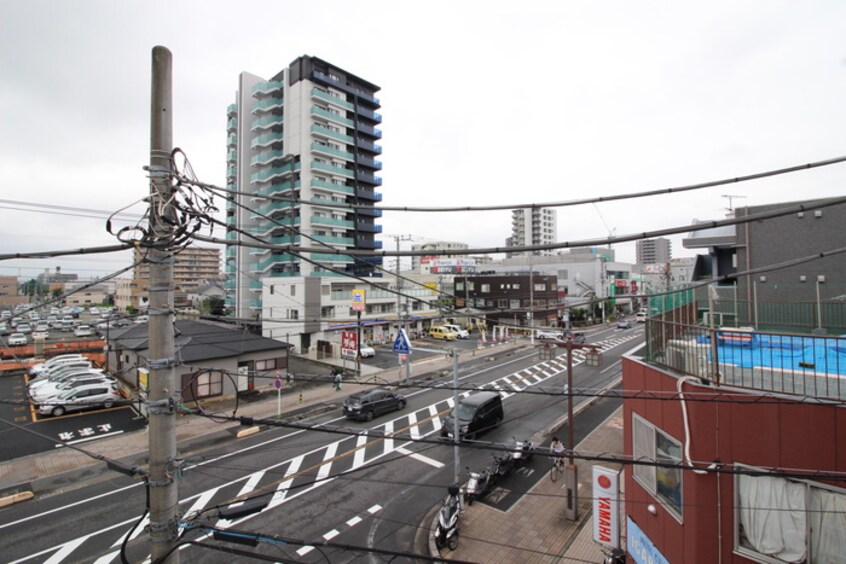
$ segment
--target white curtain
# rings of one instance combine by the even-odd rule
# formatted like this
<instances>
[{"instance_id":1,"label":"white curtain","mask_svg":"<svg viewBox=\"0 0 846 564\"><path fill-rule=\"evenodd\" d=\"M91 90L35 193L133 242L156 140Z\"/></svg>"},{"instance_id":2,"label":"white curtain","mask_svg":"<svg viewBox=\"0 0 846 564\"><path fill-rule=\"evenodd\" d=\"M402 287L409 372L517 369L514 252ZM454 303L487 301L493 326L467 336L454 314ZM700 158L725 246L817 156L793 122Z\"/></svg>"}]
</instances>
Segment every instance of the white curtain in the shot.
<instances>
[{"instance_id":1,"label":"white curtain","mask_svg":"<svg viewBox=\"0 0 846 564\"><path fill-rule=\"evenodd\" d=\"M846 549L846 495L818 488L812 487L809 500L809 517L811 524L811 561L815 564L825 564L843 562Z\"/></svg>"},{"instance_id":2,"label":"white curtain","mask_svg":"<svg viewBox=\"0 0 846 564\"><path fill-rule=\"evenodd\" d=\"M765 477L755 477L740 475L739 480L740 520L751 548L760 553L787 562L794 563L806 561L806 521L805 486L779 478Z\"/></svg>"}]
</instances>

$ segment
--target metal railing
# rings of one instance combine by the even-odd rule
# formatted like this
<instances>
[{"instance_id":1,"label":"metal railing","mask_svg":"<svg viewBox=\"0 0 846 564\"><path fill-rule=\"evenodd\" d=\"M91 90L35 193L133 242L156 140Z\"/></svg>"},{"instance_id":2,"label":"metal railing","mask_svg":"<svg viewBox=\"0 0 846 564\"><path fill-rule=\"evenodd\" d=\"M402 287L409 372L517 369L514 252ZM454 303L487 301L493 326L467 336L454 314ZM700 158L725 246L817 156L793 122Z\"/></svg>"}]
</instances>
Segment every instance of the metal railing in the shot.
<instances>
[{"instance_id":1,"label":"metal railing","mask_svg":"<svg viewBox=\"0 0 846 564\"><path fill-rule=\"evenodd\" d=\"M648 319L646 329L647 361L686 375L696 376L717 386L727 386L783 394L797 395L822 399L846 400L846 338L756 331L750 328L711 328L658 317Z\"/></svg>"}]
</instances>

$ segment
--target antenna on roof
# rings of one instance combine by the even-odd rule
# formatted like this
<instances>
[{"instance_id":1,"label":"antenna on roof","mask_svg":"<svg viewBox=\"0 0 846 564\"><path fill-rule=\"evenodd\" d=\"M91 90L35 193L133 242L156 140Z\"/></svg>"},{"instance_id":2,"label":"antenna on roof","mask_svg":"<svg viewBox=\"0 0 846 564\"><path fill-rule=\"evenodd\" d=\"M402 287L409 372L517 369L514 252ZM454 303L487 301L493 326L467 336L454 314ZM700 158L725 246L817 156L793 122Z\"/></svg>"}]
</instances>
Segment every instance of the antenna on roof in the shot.
<instances>
[{"instance_id":1,"label":"antenna on roof","mask_svg":"<svg viewBox=\"0 0 846 564\"><path fill-rule=\"evenodd\" d=\"M732 212L734 211L733 203L733 199L740 198L746 198L746 196L737 195L725 194L724 194L720 196L723 198L727 198L729 201L729 207L725 209L727 209L727 211Z\"/></svg>"}]
</instances>

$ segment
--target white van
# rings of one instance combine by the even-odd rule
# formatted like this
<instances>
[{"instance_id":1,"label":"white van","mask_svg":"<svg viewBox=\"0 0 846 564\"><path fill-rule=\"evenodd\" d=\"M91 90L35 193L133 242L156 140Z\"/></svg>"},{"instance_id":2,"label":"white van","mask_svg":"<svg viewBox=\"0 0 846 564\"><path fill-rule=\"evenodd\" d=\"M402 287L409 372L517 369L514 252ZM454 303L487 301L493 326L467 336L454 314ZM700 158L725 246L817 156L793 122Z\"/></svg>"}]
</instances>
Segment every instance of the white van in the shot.
<instances>
[{"instance_id":1,"label":"white van","mask_svg":"<svg viewBox=\"0 0 846 564\"><path fill-rule=\"evenodd\" d=\"M459 339L468 339L470 335L468 331L464 329L457 325L450 324L446 324L442 326L447 329L456 333Z\"/></svg>"},{"instance_id":2,"label":"white van","mask_svg":"<svg viewBox=\"0 0 846 564\"><path fill-rule=\"evenodd\" d=\"M635 318L637 323L645 323L648 317L647 312L643 310L639 310L636 314Z\"/></svg>"}]
</instances>

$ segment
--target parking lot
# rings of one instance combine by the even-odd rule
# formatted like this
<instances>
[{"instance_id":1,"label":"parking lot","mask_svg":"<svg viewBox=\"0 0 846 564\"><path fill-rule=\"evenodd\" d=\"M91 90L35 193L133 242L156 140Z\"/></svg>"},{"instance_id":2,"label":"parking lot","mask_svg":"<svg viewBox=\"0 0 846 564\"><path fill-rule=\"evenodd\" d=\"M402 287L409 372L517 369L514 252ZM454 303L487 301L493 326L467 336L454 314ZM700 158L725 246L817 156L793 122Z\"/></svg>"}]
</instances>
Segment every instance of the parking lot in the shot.
<instances>
[{"instance_id":1,"label":"parking lot","mask_svg":"<svg viewBox=\"0 0 846 564\"><path fill-rule=\"evenodd\" d=\"M26 377L21 371L13 374L0 376L0 396L11 403L0 402L0 462L36 453L62 447L61 442L77 444L140 429L145 426L145 422L131 406L123 406L100 410L80 412L60 417L40 416L28 401L26 391ZM11 425L2 421L10 421Z\"/></svg>"}]
</instances>

